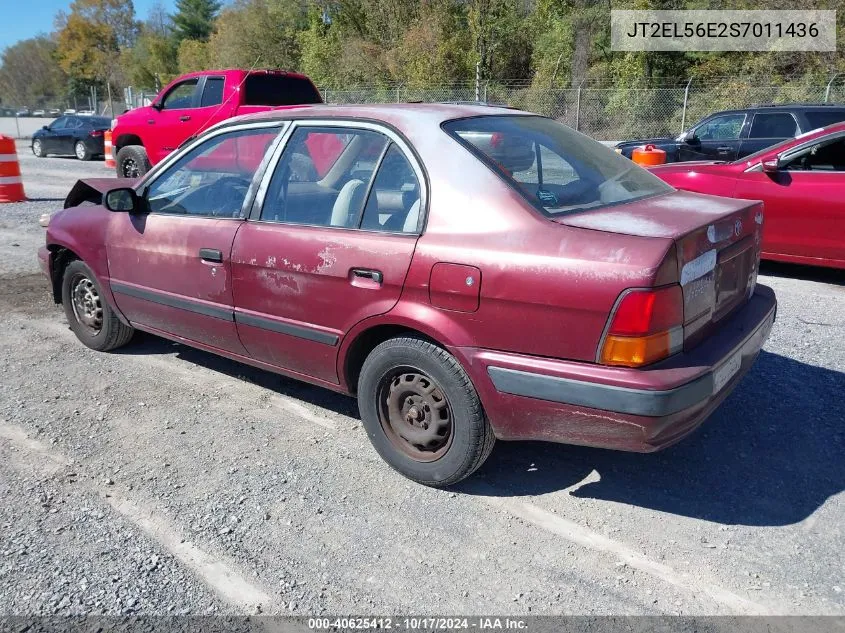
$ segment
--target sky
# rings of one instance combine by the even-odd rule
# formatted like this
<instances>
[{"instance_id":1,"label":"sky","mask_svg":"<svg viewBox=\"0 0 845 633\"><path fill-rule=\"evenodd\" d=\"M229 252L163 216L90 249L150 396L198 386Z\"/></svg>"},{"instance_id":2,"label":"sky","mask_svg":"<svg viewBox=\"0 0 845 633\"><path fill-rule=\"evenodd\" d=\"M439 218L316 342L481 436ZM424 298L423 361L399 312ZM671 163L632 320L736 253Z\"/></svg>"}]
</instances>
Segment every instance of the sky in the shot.
<instances>
[{"instance_id":1,"label":"sky","mask_svg":"<svg viewBox=\"0 0 845 633\"><path fill-rule=\"evenodd\" d=\"M41 34L46 34L52 31L54 18L58 11L68 12L72 0L0 0L0 51L17 42ZM137 19L146 19L148 12L159 0L133 0ZM176 0L160 0L161 3L168 11L172 12Z\"/></svg>"}]
</instances>

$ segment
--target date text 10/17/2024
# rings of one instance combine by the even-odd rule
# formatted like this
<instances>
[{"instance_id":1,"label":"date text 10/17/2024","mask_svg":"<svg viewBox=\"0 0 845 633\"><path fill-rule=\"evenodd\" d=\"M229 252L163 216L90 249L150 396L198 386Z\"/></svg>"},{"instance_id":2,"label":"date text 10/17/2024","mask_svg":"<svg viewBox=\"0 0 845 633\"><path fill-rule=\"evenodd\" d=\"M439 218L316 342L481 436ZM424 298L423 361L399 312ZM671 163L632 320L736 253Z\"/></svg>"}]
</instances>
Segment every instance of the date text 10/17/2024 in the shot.
<instances>
[{"instance_id":1,"label":"date text 10/17/2024","mask_svg":"<svg viewBox=\"0 0 845 633\"><path fill-rule=\"evenodd\" d=\"M352 631L357 630L391 630L424 631L483 630L500 630L525 631L529 627L524 619L504 617L362 617L324 617L322 618L309 618L307 623L310 630Z\"/></svg>"}]
</instances>

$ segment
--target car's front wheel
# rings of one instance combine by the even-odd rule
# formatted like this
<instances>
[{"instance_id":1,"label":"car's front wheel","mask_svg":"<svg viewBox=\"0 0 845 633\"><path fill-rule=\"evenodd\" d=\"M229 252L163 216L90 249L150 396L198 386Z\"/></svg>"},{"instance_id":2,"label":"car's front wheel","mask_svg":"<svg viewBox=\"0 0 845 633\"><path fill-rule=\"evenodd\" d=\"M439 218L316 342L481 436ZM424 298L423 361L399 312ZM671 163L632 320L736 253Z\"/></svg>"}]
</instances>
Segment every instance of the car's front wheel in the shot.
<instances>
[{"instance_id":1,"label":"car's front wheel","mask_svg":"<svg viewBox=\"0 0 845 633\"><path fill-rule=\"evenodd\" d=\"M70 263L64 271L62 283L62 303L69 325L80 341L90 348L99 351L109 351L127 344L134 334L134 329L121 321L109 306L93 273L87 265L81 261L77 260Z\"/></svg>"},{"instance_id":2,"label":"car's front wheel","mask_svg":"<svg viewBox=\"0 0 845 633\"><path fill-rule=\"evenodd\" d=\"M42 142L38 139L34 139L32 143L32 151L35 156L42 159L45 155Z\"/></svg>"},{"instance_id":3,"label":"car's front wheel","mask_svg":"<svg viewBox=\"0 0 845 633\"><path fill-rule=\"evenodd\" d=\"M75 145L75 154L78 159L82 161L88 161L92 158L92 154L88 149L83 141L77 141Z\"/></svg>"},{"instance_id":4,"label":"car's front wheel","mask_svg":"<svg viewBox=\"0 0 845 633\"><path fill-rule=\"evenodd\" d=\"M117 176L123 178L138 178L147 173L151 167L146 150L143 146L137 145L128 145L121 148L118 152L116 158L116 166Z\"/></svg>"},{"instance_id":5,"label":"car's front wheel","mask_svg":"<svg viewBox=\"0 0 845 633\"><path fill-rule=\"evenodd\" d=\"M486 418L476 391L468 376L456 359L444 349L423 339L404 337L389 340L377 346L365 360L358 382L358 400L362 420L372 444L387 463L408 478L425 485L441 487L456 483L472 474L488 457L496 439Z\"/></svg>"}]
</instances>

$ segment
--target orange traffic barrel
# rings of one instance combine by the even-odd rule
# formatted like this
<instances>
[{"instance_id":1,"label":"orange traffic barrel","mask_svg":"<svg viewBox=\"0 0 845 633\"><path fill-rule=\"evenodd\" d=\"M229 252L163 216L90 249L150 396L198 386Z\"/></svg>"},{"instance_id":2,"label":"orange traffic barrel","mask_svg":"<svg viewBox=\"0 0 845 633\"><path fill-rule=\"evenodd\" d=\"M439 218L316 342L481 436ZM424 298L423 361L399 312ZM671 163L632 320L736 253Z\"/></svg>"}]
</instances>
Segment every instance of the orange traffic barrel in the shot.
<instances>
[{"instance_id":1,"label":"orange traffic barrel","mask_svg":"<svg viewBox=\"0 0 845 633\"><path fill-rule=\"evenodd\" d=\"M0 203L20 202L27 200L24 192L20 168L16 151L15 142L12 137L0 135Z\"/></svg>"},{"instance_id":2,"label":"orange traffic barrel","mask_svg":"<svg viewBox=\"0 0 845 633\"><path fill-rule=\"evenodd\" d=\"M112 132L109 130L104 133L104 144L105 166L108 168L116 168L116 162L114 157L112 141Z\"/></svg>"},{"instance_id":3,"label":"orange traffic barrel","mask_svg":"<svg viewBox=\"0 0 845 633\"><path fill-rule=\"evenodd\" d=\"M664 164L666 161L666 153L663 149L656 148L651 143L642 147L635 148L632 153L632 160L636 163L643 166L651 166Z\"/></svg>"}]
</instances>

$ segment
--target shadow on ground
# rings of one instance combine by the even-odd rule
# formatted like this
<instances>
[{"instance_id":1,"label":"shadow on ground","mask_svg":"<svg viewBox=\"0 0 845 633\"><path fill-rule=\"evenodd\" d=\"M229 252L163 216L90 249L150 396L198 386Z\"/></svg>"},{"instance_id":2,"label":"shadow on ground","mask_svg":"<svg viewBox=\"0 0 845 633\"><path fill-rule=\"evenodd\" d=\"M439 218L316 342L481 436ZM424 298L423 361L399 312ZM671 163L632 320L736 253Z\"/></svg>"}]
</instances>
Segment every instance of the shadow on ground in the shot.
<instances>
[{"instance_id":1,"label":"shadow on ground","mask_svg":"<svg viewBox=\"0 0 845 633\"><path fill-rule=\"evenodd\" d=\"M829 497L845 490L845 409L835 406L845 392L845 374L764 352L740 386L695 434L661 453L637 454L535 442L499 442L489 460L475 475L455 488L461 493L503 496L529 496L555 492L574 486L572 496L612 501L727 524L758 525L784 525L801 521L818 509ZM174 354L181 359L351 417L359 417L355 399L150 336L141 336L138 341L120 352L130 354ZM601 480L576 486L595 470Z\"/></svg>"},{"instance_id":2,"label":"shadow on ground","mask_svg":"<svg viewBox=\"0 0 845 633\"><path fill-rule=\"evenodd\" d=\"M770 261L762 261L759 270L760 274L776 277L797 279L822 283L845 286L845 270Z\"/></svg>"}]
</instances>

